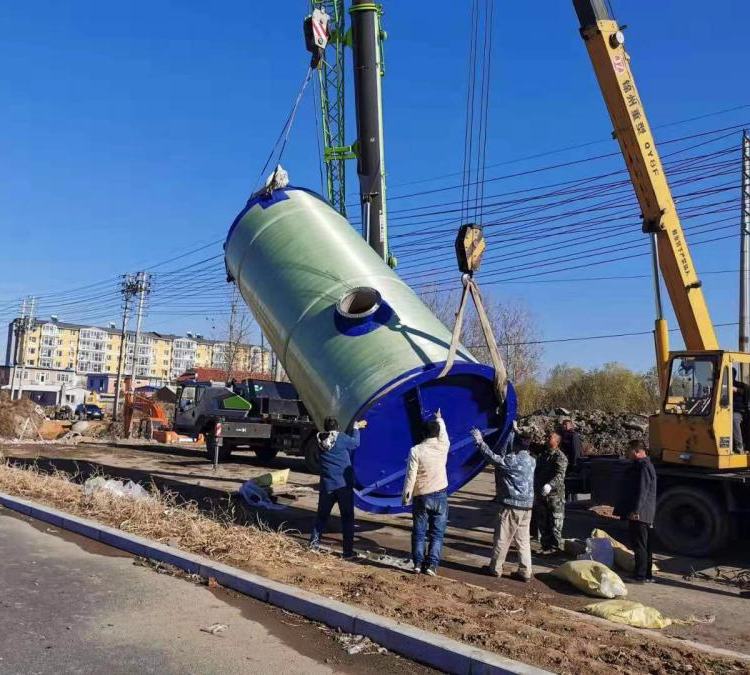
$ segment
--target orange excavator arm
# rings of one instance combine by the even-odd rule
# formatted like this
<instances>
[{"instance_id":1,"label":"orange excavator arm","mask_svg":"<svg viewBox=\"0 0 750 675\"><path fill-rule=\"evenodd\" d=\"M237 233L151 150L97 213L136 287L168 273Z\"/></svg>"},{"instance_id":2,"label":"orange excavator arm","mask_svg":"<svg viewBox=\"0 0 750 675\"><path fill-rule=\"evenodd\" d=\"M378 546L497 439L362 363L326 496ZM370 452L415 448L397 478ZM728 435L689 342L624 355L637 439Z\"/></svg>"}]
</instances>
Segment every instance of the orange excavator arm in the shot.
<instances>
[{"instance_id":1,"label":"orange excavator arm","mask_svg":"<svg viewBox=\"0 0 750 675\"><path fill-rule=\"evenodd\" d=\"M130 436L130 430L133 417L135 411L141 412L143 417L151 420L153 429L159 429L169 427L169 422L165 410L161 404L146 396L139 394L129 392L125 394L123 414L123 430L126 437Z\"/></svg>"}]
</instances>

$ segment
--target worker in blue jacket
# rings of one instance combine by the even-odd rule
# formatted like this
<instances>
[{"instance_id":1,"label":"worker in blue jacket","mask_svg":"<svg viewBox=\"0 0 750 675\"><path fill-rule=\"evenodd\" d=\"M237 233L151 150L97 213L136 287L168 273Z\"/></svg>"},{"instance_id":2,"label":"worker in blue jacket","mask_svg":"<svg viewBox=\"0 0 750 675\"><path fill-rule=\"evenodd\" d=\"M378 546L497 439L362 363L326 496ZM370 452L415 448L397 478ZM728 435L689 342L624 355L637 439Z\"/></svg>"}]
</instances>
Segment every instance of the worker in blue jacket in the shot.
<instances>
[{"instance_id":1,"label":"worker in blue jacket","mask_svg":"<svg viewBox=\"0 0 750 675\"><path fill-rule=\"evenodd\" d=\"M500 476L499 489L500 508L496 518L492 552L490 562L483 569L485 573L495 577L501 576L504 562L511 544L516 544L519 556L519 566L517 571L510 575L513 579L529 583L533 577L530 544L530 526L532 509L534 502L534 486L535 460L529 452L530 439L519 434L517 425L514 421L513 430L504 441L499 441L494 449L489 448L478 429L472 429L472 434L479 450L487 461L495 466Z\"/></svg>"},{"instance_id":2,"label":"worker in blue jacket","mask_svg":"<svg viewBox=\"0 0 750 675\"><path fill-rule=\"evenodd\" d=\"M354 507L352 455L360 443L360 429L366 428L366 421L354 422L352 436L340 431L338 420L334 417L327 417L324 421L324 431L317 434L317 439L320 451L320 477L319 496L316 520L311 535L310 544L311 548L318 548L333 506L338 503L342 526L343 558L354 558L353 544L354 530Z\"/></svg>"}]
</instances>

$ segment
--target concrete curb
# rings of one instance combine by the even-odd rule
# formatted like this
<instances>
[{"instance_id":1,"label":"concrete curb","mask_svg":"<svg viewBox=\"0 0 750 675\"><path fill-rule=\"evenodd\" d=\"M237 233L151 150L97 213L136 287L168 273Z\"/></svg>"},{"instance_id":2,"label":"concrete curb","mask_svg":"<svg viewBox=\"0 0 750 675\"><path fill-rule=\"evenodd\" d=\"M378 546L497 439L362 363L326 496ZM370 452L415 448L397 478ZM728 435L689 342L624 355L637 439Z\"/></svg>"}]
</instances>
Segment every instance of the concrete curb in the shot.
<instances>
[{"instance_id":1,"label":"concrete curb","mask_svg":"<svg viewBox=\"0 0 750 675\"><path fill-rule=\"evenodd\" d=\"M479 649L470 647L457 641L404 624L349 605L244 571L85 519L23 499L0 493L0 505L15 511L136 555L171 564L187 572L215 578L218 584L349 633L363 635L392 651L414 660L450 673L465 675L550 675L549 672Z\"/></svg>"}]
</instances>

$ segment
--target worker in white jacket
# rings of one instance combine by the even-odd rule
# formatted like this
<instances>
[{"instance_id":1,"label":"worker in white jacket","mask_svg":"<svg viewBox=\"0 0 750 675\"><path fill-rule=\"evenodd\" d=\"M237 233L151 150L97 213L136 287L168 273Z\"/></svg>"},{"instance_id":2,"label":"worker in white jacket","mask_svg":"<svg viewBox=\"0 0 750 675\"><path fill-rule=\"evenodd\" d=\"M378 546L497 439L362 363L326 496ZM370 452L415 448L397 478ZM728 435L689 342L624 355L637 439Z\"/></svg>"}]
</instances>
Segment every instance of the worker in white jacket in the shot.
<instances>
[{"instance_id":1,"label":"worker in white jacket","mask_svg":"<svg viewBox=\"0 0 750 675\"><path fill-rule=\"evenodd\" d=\"M425 440L410 449L402 497L402 504L407 505L413 501L412 558L415 572L435 576L440 560L444 534L448 519L447 480L446 466L450 443L444 421L439 410L434 419L427 421L424 426Z\"/></svg>"}]
</instances>

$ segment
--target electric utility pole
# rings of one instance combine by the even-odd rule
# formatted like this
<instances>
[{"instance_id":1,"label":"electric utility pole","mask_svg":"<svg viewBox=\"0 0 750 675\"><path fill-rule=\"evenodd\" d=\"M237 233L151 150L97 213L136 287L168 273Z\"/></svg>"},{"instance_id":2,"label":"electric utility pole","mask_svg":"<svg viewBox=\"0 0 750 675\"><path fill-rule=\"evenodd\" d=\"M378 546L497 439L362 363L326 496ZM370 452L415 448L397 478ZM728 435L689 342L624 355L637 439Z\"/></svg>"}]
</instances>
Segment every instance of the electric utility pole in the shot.
<instances>
[{"instance_id":1,"label":"electric utility pole","mask_svg":"<svg viewBox=\"0 0 750 675\"><path fill-rule=\"evenodd\" d=\"M141 271L136 276L136 292L139 297L137 311L136 329L133 353L132 378L132 385L134 389L137 370L138 349L140 337L142 319L146 297L150 292L151 288L150 277L149 273Z\"/></svg>"},{"instance_id":2,"label":"electric utility pole","mask_svg":"<svg viewBox=\"0 0 750 675\"><path fill-rule=\"evenodd\" d=\"M135 276L131 274L124 275L121 284L121 292L123 299L123 310L121 330L121 342L119 352L113 411L113 421L117 420L121 386L121 382L127 333L127 325L130 307L133 297L138 293L138 284Z\"/></svg>"},{"instance_id":3,"label":"electric utility pole","mask_svg":"<svg viewBox=\"0 0 750 675\"><path fill-rule=\"evenodd\" d=\"M20 353L21 365L20 375L19 376L20 380L18 390L18 399L22 399L23 383L25 377L26 361L25 357L26 345L26 335L29 329L33 327L34 314L36 302L36 298L30 295L23 303L22 311L24 315L21 321L20 337L17 346L17 354ZM26 309L28 306L28 315L26 315ZM15 361L19 360L17 356Z\"/></svg>"},{"instance_id":4,"label":"electric utility pole","mask_svg":"<svg viewBox=\"0 0 750 675\"><path fill-rule=\"evenodd\" d=\"M740 236L741 240L740 263L739 341L739 352L750 352L750 136L747 130L744 130L742 140L741 223ZM746 364L741 364L741 380L748 383L748 368Z\"/></svg>"},{"instance_id":5,"label":"electric utility pole","mask_svg":"<svg viewBox=\"0 0 750 675\"><path fill-rule=\"evenodd\" d=\"M392 263L389 254L387 234L382 99L381 80L384 74L382 46L385 34L381 26L382 7L369 0L353 0L350 10L351 21L357 131L357 156L363 232L370 246L387 262Z\"/></svg>"},{"instance_id":6,"label":"electric utility pole","mask_svg":"<svg viewBox=\"0 0 750 675\"><path fill-rule=\"evenodd\" d=\"M15 341L13 347L13 366L10 387L10 396L11 400L15 400L15 391L16 377L18 364L20 337L23 330L23 323L25 322L27 305L27 301L25 297L22 301L20 317L14 321L13 329Z\"/></svg>"}]
</instances>

